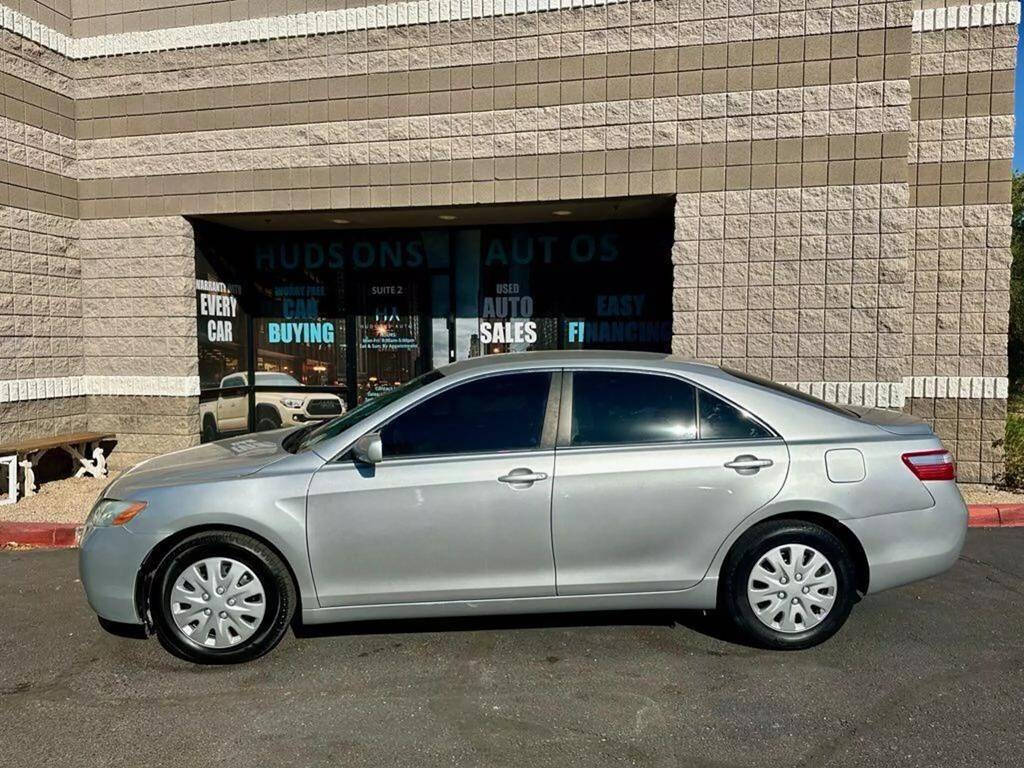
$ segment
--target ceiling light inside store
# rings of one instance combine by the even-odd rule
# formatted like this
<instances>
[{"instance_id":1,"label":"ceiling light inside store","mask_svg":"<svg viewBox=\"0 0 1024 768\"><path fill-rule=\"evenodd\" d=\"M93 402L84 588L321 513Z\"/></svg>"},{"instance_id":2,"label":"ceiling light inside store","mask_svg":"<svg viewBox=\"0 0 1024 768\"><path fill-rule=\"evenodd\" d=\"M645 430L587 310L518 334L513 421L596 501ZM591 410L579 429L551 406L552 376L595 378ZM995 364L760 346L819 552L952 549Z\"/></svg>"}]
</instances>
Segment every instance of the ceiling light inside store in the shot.
<instances>
[{"instance_id":1,"label":"ceiling light inside store","mask_svg":"<svg viewBox=\"0 0 1024 768\"><path fill-rule=\"evenodd\" d=\"M564 209L553 210L553 215L558 216L567 216L571 215L572 211Z\"/></svg>"},{"instance_id":2,"label":"ceiling light inside store","mask_svg":"<svg viewBox=\"0 0 1024 768\"><path fill-rule=\"evenodd\" d=\"M446 221L451 221L457 218L455 215L449 214L442 214L437 217L441 220Z\"/></svg>"},{"instance_id":3,"label":"ceiling light inside store","mask_svg":"<svg viewBox=\"0 0 1024 768\"><path fill-rule=\"evenodd\" d=\"M347 224L351 223L350 220L342 218L331 218L331 222L335 224Z\"/></svg>"}]
</instances>

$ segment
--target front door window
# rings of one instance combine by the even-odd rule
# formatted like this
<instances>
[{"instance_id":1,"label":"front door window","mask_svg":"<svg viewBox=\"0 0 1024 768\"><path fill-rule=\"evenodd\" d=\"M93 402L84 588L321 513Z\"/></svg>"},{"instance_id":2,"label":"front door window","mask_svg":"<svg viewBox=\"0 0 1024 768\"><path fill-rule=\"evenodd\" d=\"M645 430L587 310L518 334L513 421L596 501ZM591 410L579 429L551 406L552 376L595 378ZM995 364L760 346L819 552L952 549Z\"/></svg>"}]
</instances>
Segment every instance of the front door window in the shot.
<instances>
[{"instance_id":1,"label":"front door window","mask_svg":"<svg viewBox=\"0 0 1024 768\"><path fill-rule=\"evenodd\" d=\"M490 376L453 387L438 394L396 417L381 430L381 435L385 459L424 455L454 455L488 453L537 449L540 445L550 383L550 373L531 372Z\"/></svg>"}]
</instances>

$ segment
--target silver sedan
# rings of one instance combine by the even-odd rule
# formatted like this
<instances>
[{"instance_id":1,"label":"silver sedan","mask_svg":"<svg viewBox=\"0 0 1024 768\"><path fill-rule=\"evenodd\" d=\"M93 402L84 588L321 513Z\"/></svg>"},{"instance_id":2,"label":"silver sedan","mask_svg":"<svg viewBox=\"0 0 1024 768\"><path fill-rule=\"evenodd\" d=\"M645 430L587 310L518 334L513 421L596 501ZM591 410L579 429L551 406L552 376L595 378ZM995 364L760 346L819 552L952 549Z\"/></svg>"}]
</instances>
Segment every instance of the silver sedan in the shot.
<instances>
[{"instance_id":1,"label":"silver sedan","mask_svg":"<svg viewBox=\"0 0 1024 768\"><path fill-rule=\"evenodd\" d=\"M641 353L562 352L487 356L432 371L325 424L227 439L148 460L112 482L90 515L80 550L80 572L90 604L109 629L142 624L173 654L198 663L226 663L254 659L277 645L293 619L308 624L373 619L620 609L719 609L741 639L774 649L799 649L819 643L840 629L859 597L943 572L955 562L964 541L968 513L956 485L953 459L926 423L895 411L833 405L743 373L669 357Z\"/></svg>"}]
</instances>

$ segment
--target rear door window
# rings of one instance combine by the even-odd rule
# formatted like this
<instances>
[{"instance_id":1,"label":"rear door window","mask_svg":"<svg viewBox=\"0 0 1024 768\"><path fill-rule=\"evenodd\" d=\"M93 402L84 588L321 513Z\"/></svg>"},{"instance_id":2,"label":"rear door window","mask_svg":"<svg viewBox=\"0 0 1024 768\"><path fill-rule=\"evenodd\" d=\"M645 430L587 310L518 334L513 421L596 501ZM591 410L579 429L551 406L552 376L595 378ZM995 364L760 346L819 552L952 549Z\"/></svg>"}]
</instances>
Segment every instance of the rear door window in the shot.
<instances>
[{"instance_id":1,"label":"rear door window","mask_svg":"<svg viewBox=\"0 0 1024 768\"><path fill-rule=\"evenodd\" d=\"M671 442L697 439L695 389L692 385L669 376L628 372L602 371L575 371L573 375L572 417L570 442L571 446L614 445Z\"/></svg>"},{"instance_id":2,"label":"rear door window","mask_svg":"<svg viewBox=\"0 0 1024 768\"><path fill-rule=\"evenodd\" d=\"M750 414L701 389L699 396L700 436L701 440L725 439L770 439L774 436Z\"/></svg>"}]
</instances>

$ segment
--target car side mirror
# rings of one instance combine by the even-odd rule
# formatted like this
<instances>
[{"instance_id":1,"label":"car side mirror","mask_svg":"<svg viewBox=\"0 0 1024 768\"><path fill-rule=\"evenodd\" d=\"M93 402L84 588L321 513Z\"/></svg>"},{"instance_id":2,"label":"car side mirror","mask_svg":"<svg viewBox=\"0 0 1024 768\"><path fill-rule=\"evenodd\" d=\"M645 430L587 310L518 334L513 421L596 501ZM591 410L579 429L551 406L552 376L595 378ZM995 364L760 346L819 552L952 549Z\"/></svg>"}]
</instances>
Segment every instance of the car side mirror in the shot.
<instances>
[{"instance_id":1,"label":"car side mirror","mask_svg":"<svg viewBox=\"0 0 1024 768\"><path fill-rule=\"evenodd\" d=\"M381 462L383 458L383 454L381 437L379 433L370 433L362 436L355 442L352 448L352 453L356 461L366 464L375 464Z\"/></svg>"}]
</instances>

